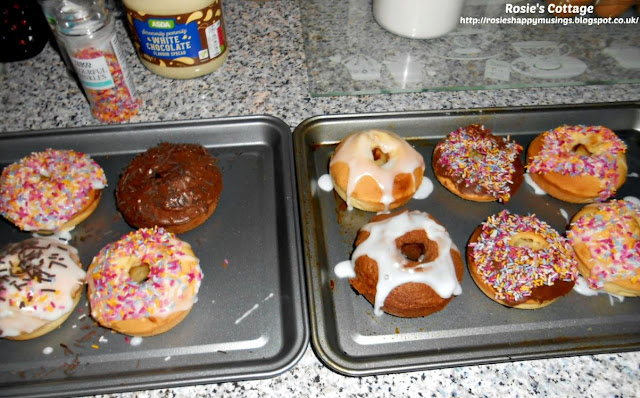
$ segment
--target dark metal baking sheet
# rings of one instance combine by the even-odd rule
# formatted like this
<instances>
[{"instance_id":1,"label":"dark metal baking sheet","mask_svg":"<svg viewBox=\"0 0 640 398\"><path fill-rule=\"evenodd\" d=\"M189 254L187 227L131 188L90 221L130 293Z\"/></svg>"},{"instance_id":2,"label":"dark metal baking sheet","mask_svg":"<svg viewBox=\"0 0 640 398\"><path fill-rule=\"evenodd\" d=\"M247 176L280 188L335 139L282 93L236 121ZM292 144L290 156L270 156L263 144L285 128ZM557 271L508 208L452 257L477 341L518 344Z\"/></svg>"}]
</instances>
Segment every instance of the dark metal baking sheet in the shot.
<instances>
[{"instance_id":1,"label":"dark metal baking sheet","mask_svg":"<svg viewBox=\"0 0 640 398\"><path fill-rule=\"evenodd\" d=\"M236 380L272 377L290 368L301 357L308 342L308 329L290 128L281 120L267 116L248 117L15 133L0 135L1 167L28 154L48 147L73 149L89 153L105 170L109 184L96 212L74 230L71 244L77 247L85 267L103 246L133 229L126 224L115 207L114 190L122 170L135 155L162 141L201 143L218 159L224 181L224 187L216 212L204 224L179 236L191 244L201 263L204 276L198 299L188 317L174 329L162 335L146 338L137 346L131 345L129 338L97 326L90 318L84 297L70 318L58 329L35 340L19 342L0 339L0 396L51 396L93 394ZM30 237L3 220L0 224L0 242L4 244ZM47 346L54 350L49 356L42 352Z\"/></svg>"},{"instance_id":2,"label":"dark metal baking sheet","mask_svg":"<svg viewBox=\"0 0 640 398\"><path fill-rule=\"evenodd\" d=\"M349 258L358 229L372 218L373 214L357 210L348 211L342 200L333 192L323 192L317 186L318 177L328 172L328 163L337 143L351 132L372 128L389 129L404 137L424 156L427 167L425 174L434 182L434 192L426 200L411 200L404 208L429 212L441 221L463 253L472 230L489 216L505 208L517 214L534 213L563 234L568 223L561 213L563 208L571 218L582 206L563 202L547 196L537 196L525 183L508 204L471 202L458 198L438 183L430 166L434 145L450 132L472 123L481 123L500 135L511 135L526 148L531 140L541 132L563 124L602 124L614 129L627 144L629 173L640 172L640 107L636 102L616 105L590 105L537 108L490 109L446 112L417 112L322 116L310 118L295 128L294 138L310 311L312 345L323 362L335 371L348 375L366 375L474 364L640 349L640 298L628 298L621 302L604 295L586 297L573 292L547 307L533 311L510 309L493 302L477 288L466 269L462 284L463 294L457 297L442 311L423 318L405 319L387 315L376 317L370 304L350 287L346 279L337 279L333 270L335 264ZM617 194L619 198L630 196L640 197L640 180L633 173Z\"/></svg>"}]
</instances>

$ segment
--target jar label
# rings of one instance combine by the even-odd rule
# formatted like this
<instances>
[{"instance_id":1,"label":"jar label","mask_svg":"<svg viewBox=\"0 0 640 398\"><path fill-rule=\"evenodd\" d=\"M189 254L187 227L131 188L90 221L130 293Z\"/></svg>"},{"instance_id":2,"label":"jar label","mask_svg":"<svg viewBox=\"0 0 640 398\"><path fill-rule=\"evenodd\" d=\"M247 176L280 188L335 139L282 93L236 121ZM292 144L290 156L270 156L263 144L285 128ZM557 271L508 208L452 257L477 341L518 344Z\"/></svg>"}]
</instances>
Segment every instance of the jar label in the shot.
<instances>
[{"instance_id":1,"label":"jar label","mask_svg":"<svg viewBox=\"0 0 640 398\"><path fill-rule=\"evenodd\" d=\"M157 65L171 67L181 67L198 65L206 63L220 56L226 50L226 42L222 17L221 2L217 1L202 9L193 12L177 15L154 15L138 12L126 7L127 17L134 41L135 47L142 58Z\"/></svg>"},{"instance_id":2,"label":"jar label","mask_svg":"<svg viewBox=\"0 0 640 398\"><path fill-rule=\"evenodd\" d=\"M113 54L115 55L116 59L121 67L123 82L129 92L131 97L136 97L136 92L134 84L129 70L125 61L125 58L116 36L114 35L111 40L110 43L113 49Z\"/></svg>"},{"instance_id":3,"label":"jar label","mask_svg":"<svg viewBox=\"0 0 640 398\"><path fill-rule=\"evenodd\" d=\"M88 59L77 58L72 56L71 60L81 82L83 86L90 89L101 90L109 89L115 87L115 83L111 74L106 60L104 56Z\"/></svg>"}]
</instances>

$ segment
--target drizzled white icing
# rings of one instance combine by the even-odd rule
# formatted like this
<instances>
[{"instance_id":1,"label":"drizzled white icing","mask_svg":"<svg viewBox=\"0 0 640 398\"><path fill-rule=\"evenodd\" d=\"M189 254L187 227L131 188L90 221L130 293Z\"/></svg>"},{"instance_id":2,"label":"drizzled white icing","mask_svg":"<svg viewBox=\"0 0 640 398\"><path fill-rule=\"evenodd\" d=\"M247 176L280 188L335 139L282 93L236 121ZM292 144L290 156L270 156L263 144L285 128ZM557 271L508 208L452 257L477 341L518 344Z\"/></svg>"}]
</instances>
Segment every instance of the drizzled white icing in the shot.
<instances>
[{"instance_id":1,"label":"drizzled white icing","mask_svg":"<svg viewBox=\"0 0 640 398\"><path fill-rule=\"evenodd\" d=\"M47 324L58 319L73 309L74 305L72 294L84 283L85 273L72 259L71 254L77 254L77 249L48 238L32 238L21 242L7 246L0 251L0 336L17 336L22 333L30 333Z\"/></svg>"},{"instance_id":2,"label":"drizzled white icing","mask_svg":"<svg viewBox=\"0 0 640 398\"><path fill-rule=\"evenodd\" d=\"M63 243L68 244L72 239L71 231L76 227L74 225L73 227L57 230L53 234L49 235L43 235L36 232L32 233L32 237L40 238L42 237L57 240Z\"/></svg>"},{"instance_id":3,"label":"drizzled white icing","mask_svg":"<svg viewBox=\"0 0 640 398\"><path fill-rule=\"evenodd\" d=\"M424 176L422 182L420 186L413 196L413 199L426 199L433 191L434 187L433 183L428 177Z\"/></svg>"},{"instance_id":4,"label":"drizzled white icing","mask_svg":"<svg viewBox=\"0 0 640 398\"><path fill-rule=\"evenodd\" d=\"M333 184L332 177L328 174L323 174L318 180L318 187L322 190L328 192L332 191L334 189Z\"/></svg>"},{"instance_id":5,"label":"drizzled white icing","mask_svg":"<svg viewBox=\"0 0 640 398\"><path fill-rule=\"evenodd\" d=\"M535 194L538 195L546 195L547 193L534 182L529 173L525 173L524 176L524 181L533 189Z\"/></svg>"},{"instance_id":6,"label":"drizzled white icing","mask_svg":"<svg viewBox=\"0 0 640 398\"><path fill-rule=\"evenodd\" d=\"M627 196L622 199L624 200L630 202L638 206L640 206L640 199L636 197L632 196Z\"/></svg>"},{"instance_id":7,"label":"drizzled white icing","mask_svg":"<svg viewBox=\"0 0 640 398\"><path fill-rule=\"evenodd\" d=\"M569 218L568 212L565 209L561 208L559 210L561 215L562 215L564 219L568 222L570 221Z\"/></svg>"},{"instance_id":8,"label":"drizzled white icing","mask_svg":"<svg viewBox=\"0 0 640 398\"><path fill-rule=\"evenodd\" d=\"M614 303L614 298L619 300L620 302L624 302L624 297L606 292L605 290L592 289L585 278L579 275L576 280L573 290L577 293L584 296L596 296L600 294L608 294L610 303L613 307Z\"/></svg>"},{"instance_id":9,"label":"drizzled white icing","mask_svg":"<svg viewBox=\"0 0 640 398\"><path fill-rule=\"evenodd\" d=\"M354 266L351 262L350 260L346 260L337 264L334 268L334 272L338 278L352 278L356 277L355 271L354 270Z\"/></svg>"},{"instance_id":10,"label":"drizzled white icing","mask_svg":"<svg viewBox=\"0 0 640 398\"><path fill-rule=\"evenodd\" d=\"M369 130L367 131L357 132L347 137L342 141L340 150L336 151L330 162L330 169L333 164L342 162L348 165L349 173L347 186L345 190L347 206L351 208L351 200L353 192L361 178L365 176L370 176L376 181L382 192L380 203L384 204L385 210L389 210L389 205L394 201L393 192L394 179L397 175L406 173L412 176L414 188L417 183L413 173L416 168L421 168L424 172L425 164L421 155L401 137L391 132L379 130ZM381 165L376 164L372 150L378 148L390 157L388 161Z\"/></svg>"},{"instance_id":11,"label":"drizzled white icing","mask_svg":"<svg viewBox=\"0 0 640 398\"><path fill-rule=\"evenodd\" d=\"M369 237L357 246L349 262L341 262L333 269L338 277L349 277L355 274L355 264L358 257L366 255L378 264L378 280L374 308L374 313L379 316L383 313L382 307L389 293L395 288L403 284L413 282L426 284L444 299L461 294L462 290L456 275L455 267L450 253L451 249L457 250L445 228L438 224L425 213L414 211L399 214L381 221L372 222L363 226L361 230L370 232ZM438 245L438 257L433 261L420 264L411 268L404 268L410 262L395 245L395 240L413 230L425 230L429 239ZM350 265L351 273L346 268Z\"/></svg>"},{"instance_id":12,"label":"drizzled white icing","mask_svg":"<svg viewBox=\"0 0 640 398\"><path fill-rule=\"evenodd\" d=\"M138 336L134 336L136 337L131 338L130 343L131 346L137 346L141 345L143 341L142 337Z\"/></svg>"}]
</instances>

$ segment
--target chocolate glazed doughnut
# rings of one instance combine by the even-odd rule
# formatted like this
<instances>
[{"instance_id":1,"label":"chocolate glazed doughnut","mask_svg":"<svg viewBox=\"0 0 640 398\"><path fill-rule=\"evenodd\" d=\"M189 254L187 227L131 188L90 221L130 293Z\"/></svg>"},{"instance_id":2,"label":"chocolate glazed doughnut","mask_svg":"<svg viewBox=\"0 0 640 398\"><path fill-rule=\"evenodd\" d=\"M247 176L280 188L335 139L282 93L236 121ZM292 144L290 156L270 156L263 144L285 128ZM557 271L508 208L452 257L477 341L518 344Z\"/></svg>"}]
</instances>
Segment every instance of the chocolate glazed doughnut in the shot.
<instances>
[{"instance_id":1,"label":"chocolate glazed doughnut","mask_svg":"<svg viewBox=\"0 0 640 398\"><path fill-rule=\"evenodd\" d=\"M440 183L450 191L463 199L480 202L487 202L498 201L504 203L508 202L517 191L523 182L524 168L519 156L522 149L520 145L504 137L493 135L489 129L477 124L473 124L466 127L459 128L437 144L433 154L432 165L435 174Z\"/></svg>"},{"instance_id":2,"label":"chocolate glazed doughnut","mask_svg":"<svg viewBox=\"0 0 640 398\"><path fill-rule=\"evenodd\" d=\"M217 166L217 160L211 156L207 149L197 144L185 144L161 143L134 158L124 171L116 189L116 203L128 224L138 228L160 226L173 233L183 233L200 225L215 211L223 185L221 173Z\"/></svg>"}]
</instances>

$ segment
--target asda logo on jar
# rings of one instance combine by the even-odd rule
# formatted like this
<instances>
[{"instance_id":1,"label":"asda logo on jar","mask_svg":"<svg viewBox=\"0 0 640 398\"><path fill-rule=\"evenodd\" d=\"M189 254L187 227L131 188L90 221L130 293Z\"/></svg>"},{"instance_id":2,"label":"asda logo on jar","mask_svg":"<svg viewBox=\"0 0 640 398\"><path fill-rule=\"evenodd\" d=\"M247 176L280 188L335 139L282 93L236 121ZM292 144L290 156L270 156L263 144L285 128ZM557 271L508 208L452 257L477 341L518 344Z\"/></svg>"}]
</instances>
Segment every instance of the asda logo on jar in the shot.
<instances>
[{"instance_id":1,"label":"asda logo on jar","mask_svg":"<svg viewBox=\"0 0 640 398\"><path fill-rule=\"evenodd\" d=\"M173 29L175 25L175 24L174 20L168 19L149 19L148 22L149 27L159 29Z\"/></svg>"}]
</instances>

